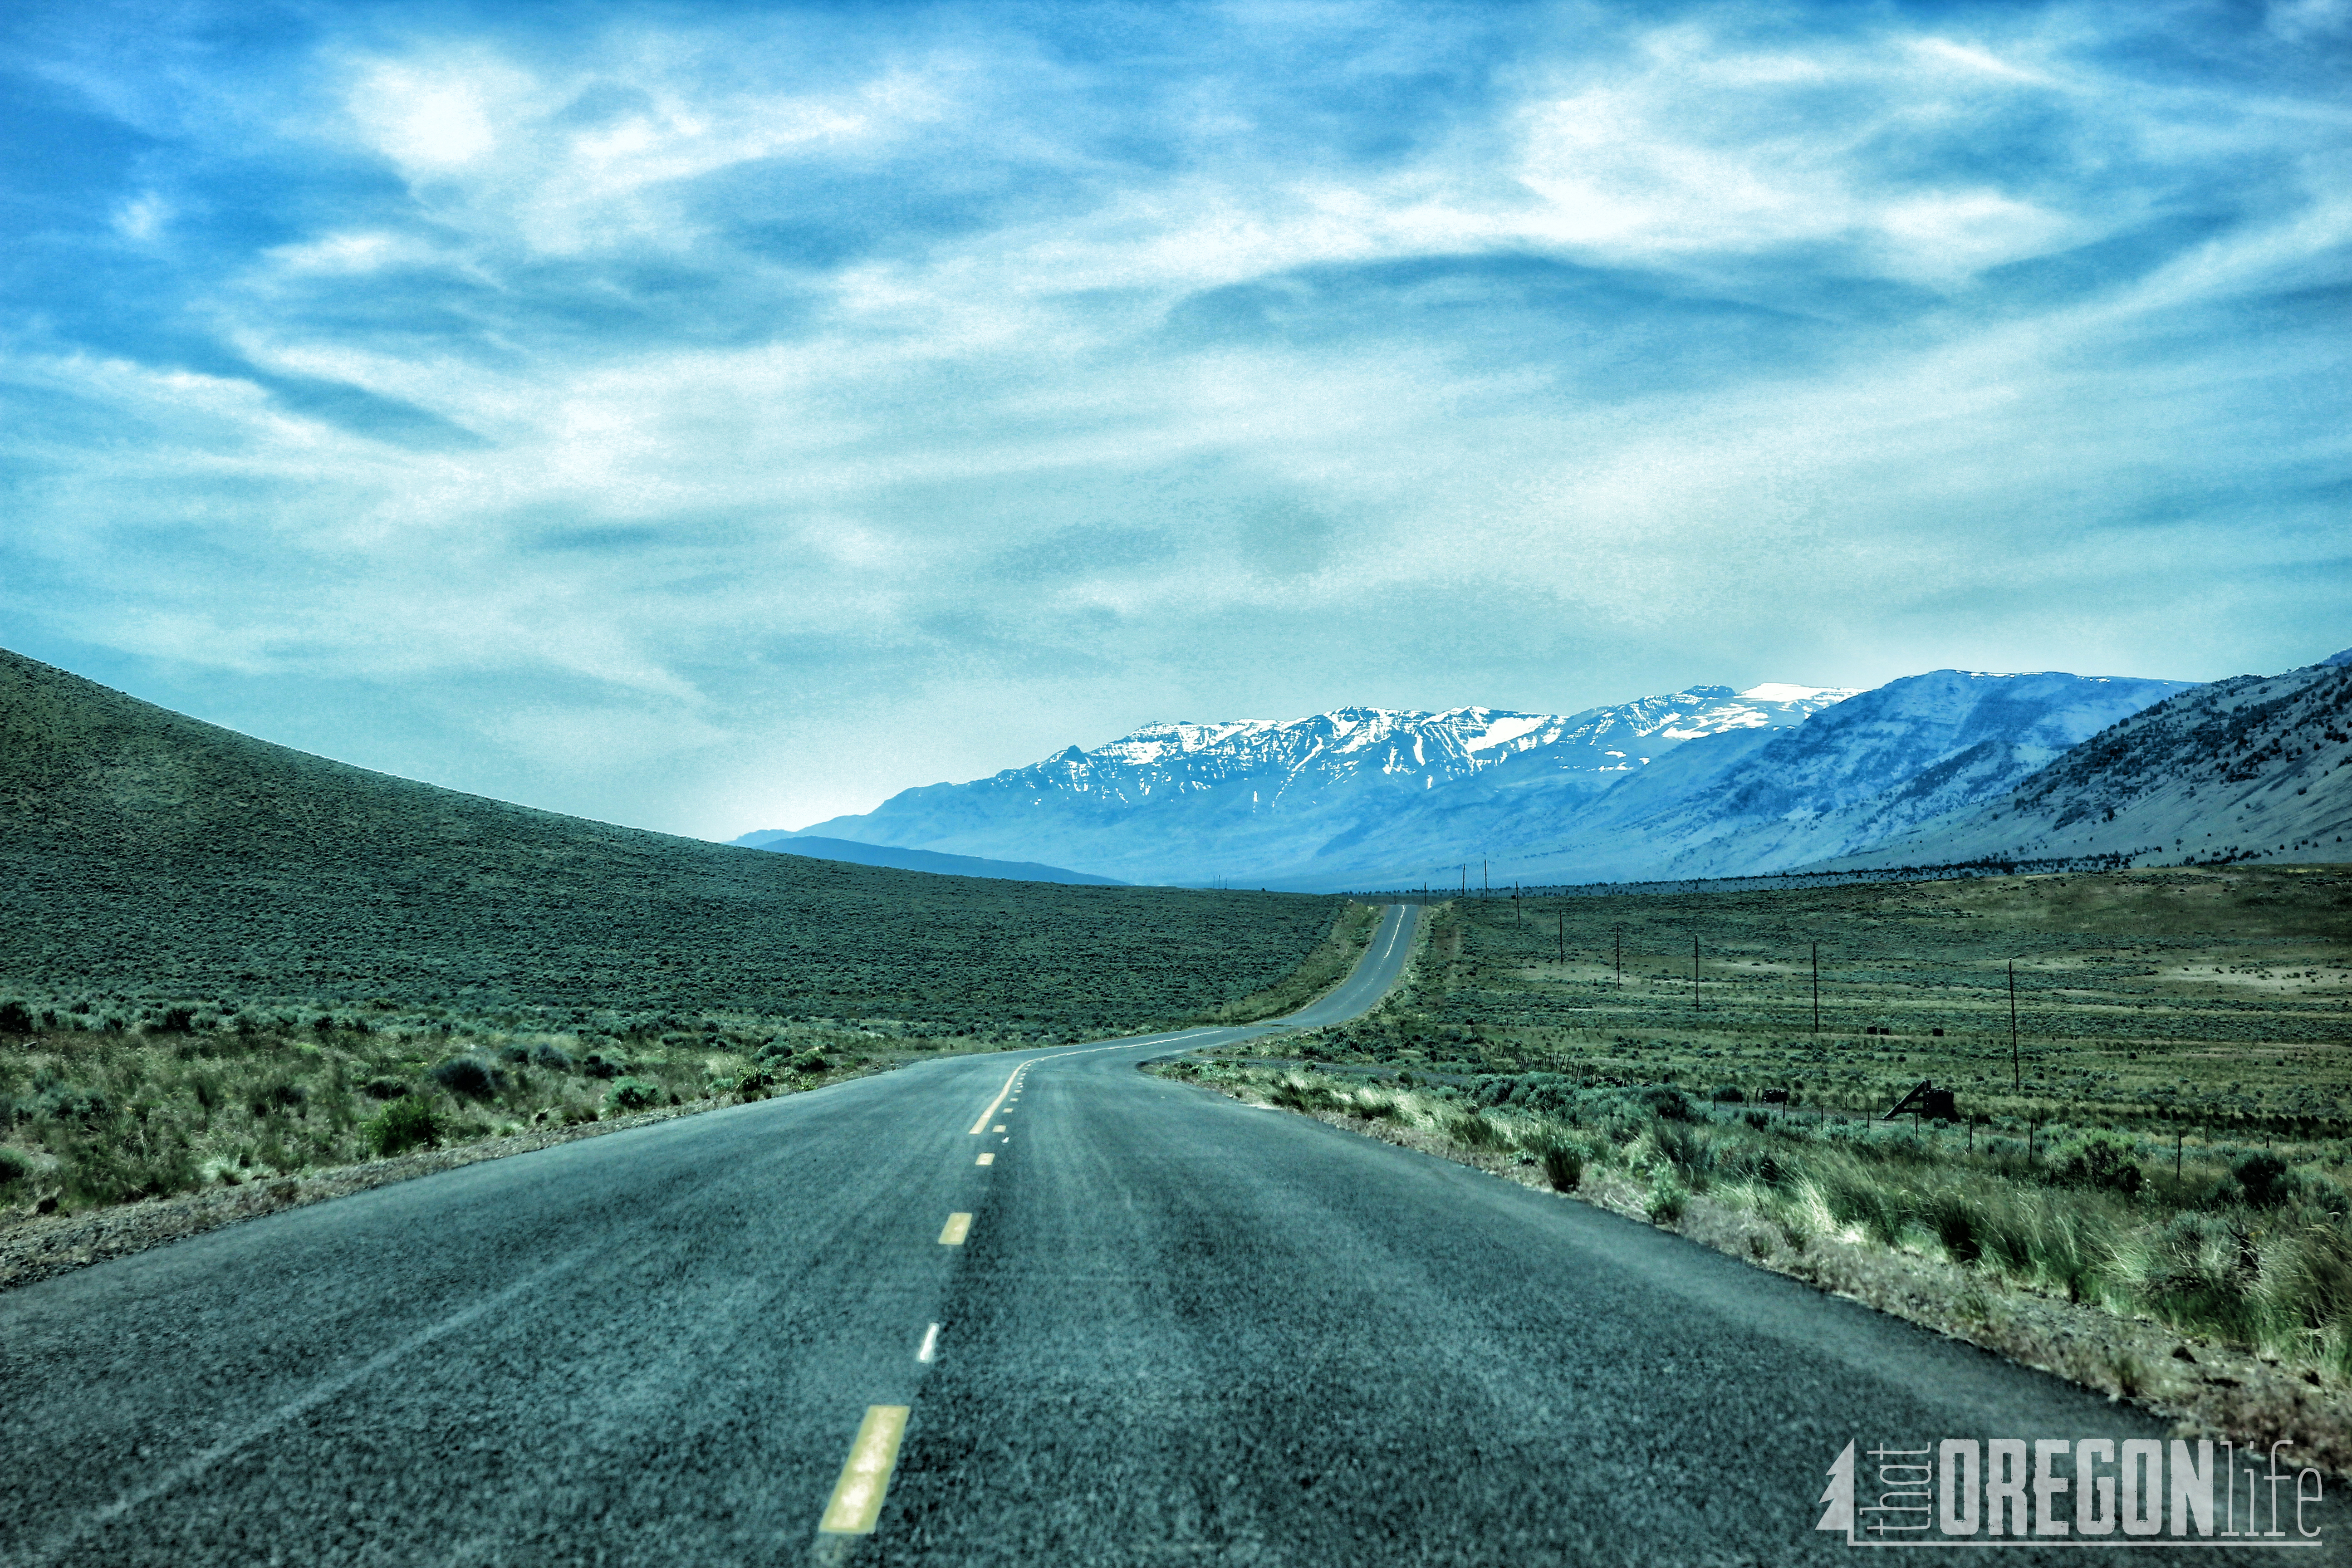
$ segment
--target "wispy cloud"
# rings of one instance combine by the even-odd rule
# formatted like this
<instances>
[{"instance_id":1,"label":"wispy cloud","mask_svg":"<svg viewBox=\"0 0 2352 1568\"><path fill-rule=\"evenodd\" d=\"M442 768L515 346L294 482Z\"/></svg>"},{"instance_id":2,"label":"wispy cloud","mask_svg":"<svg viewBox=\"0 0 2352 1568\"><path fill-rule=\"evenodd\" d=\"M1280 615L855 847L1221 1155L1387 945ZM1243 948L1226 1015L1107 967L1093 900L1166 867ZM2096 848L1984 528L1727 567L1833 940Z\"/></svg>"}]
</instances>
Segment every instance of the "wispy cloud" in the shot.
<instances>
[{"instance_id":1,"label":"wispy cloud","mask_svg":"<svg viewBox=\"0 0 2352 1568\"><path fill-rule=\"evenodd\" d=\"M1285 714L1345 700L1568 708L1700 679L1866 682L1943 662L2193 676L2280 665L2341 646L2347 570L2344 293L2352 205L2340 85L2352 38L2343 6L1404 7L603 8L541 25L494 7L28 7L0 42L11 249L0 336L0 605L9 642L355 759L597 814L716 834L856 807L897 785L979 772L1151 718Z\"/></svg>"}]
</instances>

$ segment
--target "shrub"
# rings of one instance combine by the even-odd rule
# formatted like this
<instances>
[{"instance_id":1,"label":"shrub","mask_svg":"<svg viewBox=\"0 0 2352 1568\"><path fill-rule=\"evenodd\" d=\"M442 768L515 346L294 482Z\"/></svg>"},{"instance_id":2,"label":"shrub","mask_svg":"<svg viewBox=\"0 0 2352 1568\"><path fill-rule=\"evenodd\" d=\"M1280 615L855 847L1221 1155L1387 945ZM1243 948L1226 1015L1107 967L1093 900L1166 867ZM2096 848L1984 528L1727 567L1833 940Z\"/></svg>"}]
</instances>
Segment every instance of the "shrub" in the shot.
<instances>
[{"instance_id":1,"label":"shrub","mask_svg":"<svg viewBox=\"0 0 2352 1568\"><path fill-rule=\"evenodd\" d=\"M2115 1192L2129 1196L2137 1194L2146 1176L2135 1159L2136 1150L2128 1142L2113 1136L2093 1133L2073 1147L2058 1163L2052 1178L2060 1184Z\"/></svg>"},{"instance_id":2,"label":"shrub","mask_svg":"<svg viewBox=\"0 0 2352 1568\"><path fill-rule=\"evenodd\" d=\"M530 1054L532 1064L557 1070L567 1070L573 1065L572 1057L560 1047L544 1042L533 1047Z\"/></svg>"},{"instance_id":3,"label":"shrub","mask_svg":"<svg viewBox=\"0 0 2352 1568\"><path fill-rule=\"evenodd\" d=\"M1702 1184L1716 1166L1716 1151L1710 1139L1695 1126L1661 1120L1651 1128L1652 1142L1659 1156L1697 1185Z\"/></svg>"},{"instance_id":4,"label":"shrub","mask_svg":"<svg viewBox=\"0 0 2352 1568\"><path fill-rule=\"evenodd\" d=\"M2231 1173L2243 1201L2251 1206L2264 1207L2279 1204L2292 1194L2297 1185L2285 1163L2266 1151L2245 1156L2234 1164Z\"/></svg>"},{"instance_id":5,"label":"shrub","mask_svg":"<svg viewBox=\"0 0 2352 1568\"><path fill-rule=\"evenodd\" d=\"M420 1146L429 1147L439 1142L441 1132L429 1104L421 1097L408 1096L394 1101L364 1126L367 1141L380 1157L389 1157Z\"/></svg>"},{"instance_id":6,"label":"shrub","mask_svg":"<svg viewBox=\"0 0 2352 1568\"><path fill-rule=\"evenodd\" d=\"M281 1080L257 1090L248 1102L248 1109L257 1116L267 1116L274 1110L297 1109L307 1103L308 1095L301 1087L289 1081Z\"/></svg>"},{"instance_id":7,"label":"shrub","mask_svg":"<svg viewBox=\"0 0 2352 1568\"><path fill-rule=\"evenodd\" d=\"M617 1112L632 1112L650 1109L660 1102L661 1092L657 1085L632 1077L622 1077L613 1082L607 1093L607 1104Z\"/></svg>"},{"instance_id":8,"label":"shrub","mask_svg":"<svg viewBox=\"0 0 2352 1568\"><path fill-rule=\"evenodd\" d=\"M828 1070L833 1064L817 1048L814 1047L792 1058L789 1064L793 1070L803 1073L819 1073Z\"/></svg>"},{"instance_id":9,"label":"shrub","mask_svg":"<svg viewBox=\"0 0 2352 1568\"><path fill-rule=\"evenodd\" d=\"M1720 1104L1744 1104L1748 1100L1744 1091L1737 1086L1728 1084L1717 1087L1709 1096L1711 1101Z\"/></svg>"},{"instance_id":10,"label":"shrub","mask_svg":"<svg viewBox=\"0 0 2352 1568\"><path fill-rule=\"evenodd\" d=\"M186 1034L194 1031L194 1011L185 1007L176 1007L165 1010L155 1026L158 1032Z\"/></svg>"},{"instance_id":11,"label":"shrub","mask_svg":"<svg viewBox=\"0 0 2352 1568\"><path fill-rule=\"evenodd\" d=\"M100 1090L65 1084L51 1089L46 1097L46 1109L50 1119L62 1122L76 1122L91 1127L105 1119L110 1108L104 1094Z\"/></svg>"},{"instance_id":12,"label":"shrub","mask_svg":"<svg viewBox=\"0 0 2352 1568\"><path fill-rule=\"evenodd\" d=\"M1554 1189L1562 1192L1573 1191L1580 1184L1583 1164L1581 1152L1573 1146L1563 1142L1554 1142L1542 1149L1540 1158L1547 1180Z\"/></svg>"},{"instance_id":13,"label":"shrub","mask_svg":"<svg viewBox=\"0 0 2352 1568\"><path fill-rule=\"evenodd\" d=\"M504 1084L504 1074L493 1065L476 1056L456 1056L446 1059L429 1069L429 1076L443 1088L457 1095L479 1100L489 1100Z\"/></svg>"},{"instance_id":14,"label":"shrub","mask_svg":"<svg viewBox=\"0 0 2352 1568\"><path fill-rule=\"evenodd\" d=\"M1689 1122L1697 1121L1699 1113L1688 1098L1680 1090L1670 1086L1658 1085L1646 1087L1639 1092L1639 1100L1652 1114L1663 1120Z\"/></svg>"},{"instance_id":15,"label":"shrub","mask_svg":"<svg viewBox=\"0 0 2352 1568\"><path fill-rule=\"evenodd\" d=\"M387 1077L379 1077L369 1079L362 1089L362 1093L373 1099L386 1100L401 1098L410 1092L409 1086L402 1080Z\"/></svg>"},{"instance_id":16,"label":"shrub","mask_svg":"<svg viewBox=\"0 0 2352 1568\"><path fill-rule=\"evenodd\" d=\"M34 1019L22 1003L14 1000L0 1004L0 1034L16 1035L28 1035L34 1032Z\"/></svg>"},{"instance_id":17,"label":"shrub","mask_svg":"<svg viewBox=\"0 0 2352 1568\"><path fill-rule=\"evenodd\" d=\"M30 1174L33 1168L30 1160L16 1150L0 1146L0 1187L22 1180Z\"/></svg>"},{"instance_id":18,"label":"shrub","mask_svg":"<svg viewBox=\"0 0 2352 1568\"><path fill-rule=\"evenodd\" d=\"M1646 1211L1653 1223L1666 1225L1677 1223L1684 1216L1689 1194L1686 1189L1668 1172L1661 1172L1654 1182L1646 1200Z\"/></svg>"},{"instance_id":19,"label":"shrub","mask_svg":"<svg viewBox=\"0 0 2352 1568\"><path fill-rule=\"evenodd\" d=\"M606 1079L617 1078L626 1072L629 1064L617 1054L596 1050L585 1052L580 1062L581 1070L591 1079Z\"/></svg>"}]
</instances>

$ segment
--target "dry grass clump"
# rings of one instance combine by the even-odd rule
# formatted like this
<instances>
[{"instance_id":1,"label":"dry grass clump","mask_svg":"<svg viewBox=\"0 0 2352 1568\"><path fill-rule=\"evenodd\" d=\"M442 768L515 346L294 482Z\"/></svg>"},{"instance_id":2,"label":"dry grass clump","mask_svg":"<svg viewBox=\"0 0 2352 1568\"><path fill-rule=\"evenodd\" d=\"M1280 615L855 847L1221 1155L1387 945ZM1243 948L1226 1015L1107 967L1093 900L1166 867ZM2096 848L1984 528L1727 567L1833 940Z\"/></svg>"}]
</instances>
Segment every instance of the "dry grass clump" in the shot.
<instances>
[{"instance_id":1,"label":"dry grass clump","mask_svg":"<svg viewBox=\"0 0 2352 1568\"><path fill-rule=\"evenodd\" d=\"M1332 1073L1183 1061L1159 1069L1287 1109L1415 1130L1433 1146L1486 1164L1496 1160L1540 1166L1549 1185L1568 1192L1601 1174L1631 1185L1634 1208L1662 1225L1680 1222L1696 1195L1759 1220L1750 1250L1801 1255L1818 1240L1947 1262L1980 1284L1947 1308L1989 1320L2004 1293L2023 1289L2266 1356L2331 1384L2352 1383L2352 1201L2338 1163L2289 1163L2263 1150L2210 1148L2175 1174L2153 1148L2108 1131L2069 1132L2032 1152L2004 1139L1969 1143L1959 1132L1807 1120L1693 1100L1672 1089L1580 1089L1548 1073L1482 1079L1472 1089L1351 1083ZM2144 1357L2084 1373L2126 1394L2148 1381Z\"/></svg>"},{"instance_id":2,"label":"dry grass clump","mask_svg":"<svg viewBox=\"0 0 2352 1568\"><path fill-rule=\"evenodd\" d=\"M737 1024L629 1037L472 1027L446 1018L401 1024L348 1016L214 1014L188 1006L127 1028L118 1020L68 1021L0 1042L0 1216L78 1211L218 1186L231 1186L548 1126L571 1126L658 1108L807 1088L921 1049L970 1048L963 1041L885 1040L866 1031Z\"/></svg>"}]
</instances>

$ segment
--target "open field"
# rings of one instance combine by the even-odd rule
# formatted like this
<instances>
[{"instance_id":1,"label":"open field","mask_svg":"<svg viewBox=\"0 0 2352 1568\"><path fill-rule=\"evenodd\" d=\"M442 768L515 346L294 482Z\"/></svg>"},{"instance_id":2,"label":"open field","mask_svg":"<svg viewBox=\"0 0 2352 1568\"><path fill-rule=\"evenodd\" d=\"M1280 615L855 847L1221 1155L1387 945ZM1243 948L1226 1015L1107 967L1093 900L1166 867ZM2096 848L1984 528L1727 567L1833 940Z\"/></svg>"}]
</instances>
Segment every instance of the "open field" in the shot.
<instances>
[{"instance_id":1,"label":"open field","mask_svg":"<svg viewBox=\"0 0 2352 1568\"><path fill-rule=\"evenodd\" d=\"M1328 1058L1449 1074L1559 1071L1591 1084L1677 1084L1704 1097L1722 1088L1753 1100L1775 1089L1814 1110L1882 1110L1923 1078L1956 1091L1962 1114L2024 1132L2030 1124L2078 1123L2222 1138L2341 1139L2352 1124L2352 870L2335 867L2163 870L1653 897L1455 900L1432 910L1430 945L1408 989L1377 1017L1314 1042ZM1820 952L1819 1033L1815 1032L1812 952ZM2010 970L2014 963L2017 1045L2012 1055Z\"/></svg>"},{"instance_id":2,"label":"open field","mask_svg":"<svg viewBox=\"0 0 2352 1568\"><path fill-rule=\"evenodd\" d=\"M1942 1269L1894 1293L1889 1308L2122 1393L2183 1384L2181 1366L2158 1367L2128 1347L2127 1321L2271 1359L2329 1393L2339 1469L2352 1465L2352 870L2335 867L2160 870L1643 898L1456 900L1430 910L1428 945L1389 1005L1367 1019L1286 1041L1308 1071L1230 1062L1168 1068L1281 1106L1423 1133L1468 1153L1501 1154L1549 1169L1563 1190L1606 1180L1636 1195L1633 1207L1670 1224L1692 1200L1748 1218L1758 1258L1801 1259L1813 1240ZM2102 1371L2036 1342L2018 1303L2053 1300L2112 1324L2121 1360ZM1953 1115L1885 1119L1885 1111L1922 1079L1954 1092ZM2293 1391L2236 1422L2300 1420ZM1814 1033L1813 942L1821 949L1820 1033ZM2016 1045L2011 1038L2011 964L2016 973Z\"/></svg>"},{"instance_id":3,"label":"open field","mask_svg":"<svg viewBox=\"0 0 2352 1568\"><path fill-rule=\"evenodd\" d=\"M410 1013L391 1005L335 1011L225 1005L151 1007L136 1025L11 1001L0 1005L0 1221L333 1168L369 1159L671 1107L730 1103L804 1089L931 1057L1036 1044L1024 1022L927 1035L895 1021L786 1020L731 1010L570 1032L522 1026L512 1012L485 1021L437 1007ZM1377 911L1349 904L1306 958L1266 987L1198 1015L1263 1017L1291 1009L1344 976L1370 932Z\"/></svg>"}]
</instances>

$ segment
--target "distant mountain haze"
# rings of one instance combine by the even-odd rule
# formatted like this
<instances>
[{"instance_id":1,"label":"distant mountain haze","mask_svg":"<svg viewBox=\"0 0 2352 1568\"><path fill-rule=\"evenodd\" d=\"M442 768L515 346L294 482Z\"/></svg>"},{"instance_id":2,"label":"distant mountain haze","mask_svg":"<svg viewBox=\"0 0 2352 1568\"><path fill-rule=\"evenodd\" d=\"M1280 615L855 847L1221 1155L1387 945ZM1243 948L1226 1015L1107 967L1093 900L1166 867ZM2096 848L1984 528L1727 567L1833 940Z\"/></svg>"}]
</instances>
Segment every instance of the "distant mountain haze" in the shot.
<instances>
[{"instance_id":1,"label":"distant mountain haze","mask_svg":"<svg viewBox=\"0 0 2352 1568\"><path fill-rule=\"evenodd\" d=\"M1092 751L1073 746L1042 763L978 781L907 790L867 815L835 818L806 830L831 838L1075 867L1138 882L1233 882L1314 891L1513 881L1543 884L1759 875L1845 859L1994 802L2109 727L2192 689L2186 681L2053 673L2006 674L1939 669L1865 691L1773 684L1745 689L1708 685L1561 717L1473 707L1434 712L1350 708L1294 721L1153 724Z\"/></svg>"}]
</instances>

